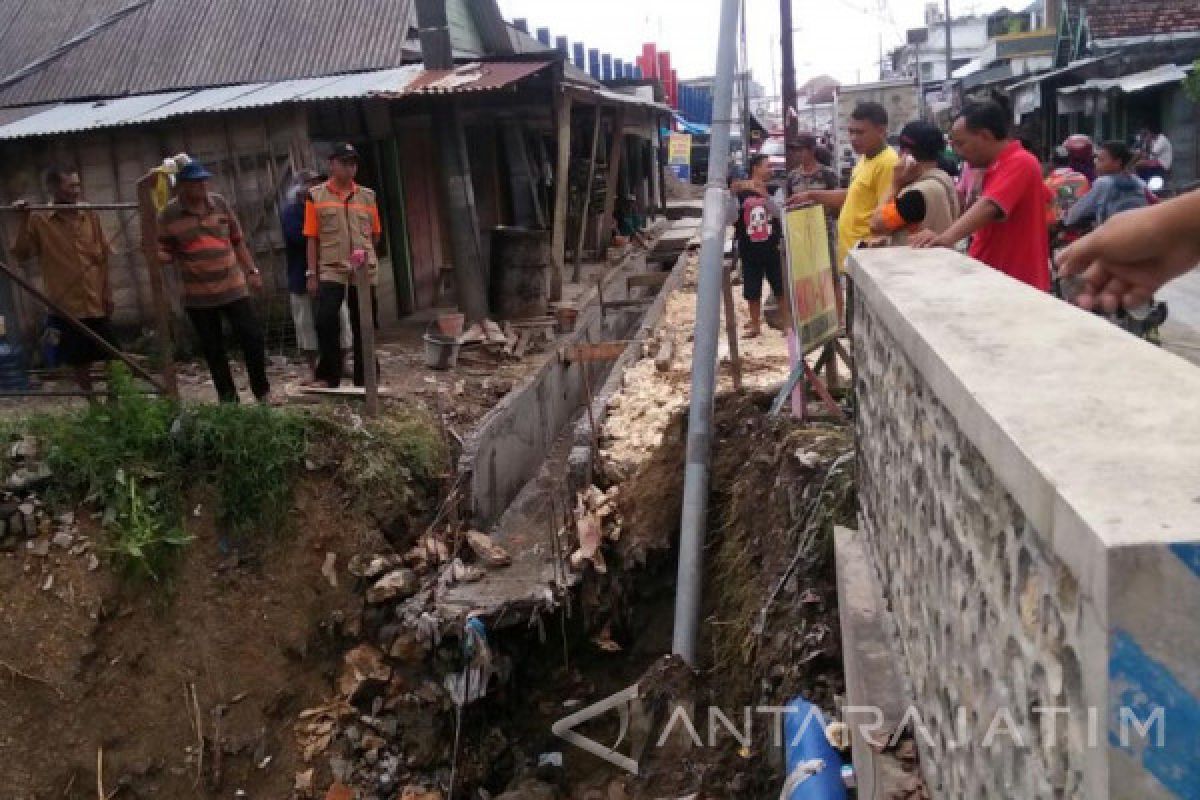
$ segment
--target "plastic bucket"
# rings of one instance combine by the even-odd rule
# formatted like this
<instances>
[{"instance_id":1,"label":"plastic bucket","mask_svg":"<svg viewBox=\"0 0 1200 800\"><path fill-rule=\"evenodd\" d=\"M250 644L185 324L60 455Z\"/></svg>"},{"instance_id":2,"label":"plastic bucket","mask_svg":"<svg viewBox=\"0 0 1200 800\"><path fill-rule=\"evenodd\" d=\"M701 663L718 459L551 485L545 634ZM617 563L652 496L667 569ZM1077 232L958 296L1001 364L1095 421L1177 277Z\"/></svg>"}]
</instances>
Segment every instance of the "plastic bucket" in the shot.
<instances>
[{"instance_id":1,"label":"plastic bucket","mask_svg":"<svg viewBox=\"0 0 1200 800\"><path fill-rule=\"evenodd\" d=\"M465 325L465 315L462 313L447 313L439 316L436 321L438 332L443 335L456 338L462 335Z\"/></svg>"},{"instance_id":2,"label":"plastic bucket","mask_svg":"<svg viewBox=\"0 0 1200 800\"><path fill-rule=\"evenodd\" d=\"M579 313L577 308L566 306L559 306L555 311L556 326L558 333L563 334L571 333L575 331Z\"/></svg>"},{"instance_id":3,"label":"plastic bucket","mask_svg":"<svg viewBox=\"0 0 1200 800\"><path fill-rule=\"evenodd\" d=\"M456 337L448 336L435 332L427 332L423 338L426 365L431 369L442 370L452 369L456 366L460 345Z\"/></svg>"}]
</instances>

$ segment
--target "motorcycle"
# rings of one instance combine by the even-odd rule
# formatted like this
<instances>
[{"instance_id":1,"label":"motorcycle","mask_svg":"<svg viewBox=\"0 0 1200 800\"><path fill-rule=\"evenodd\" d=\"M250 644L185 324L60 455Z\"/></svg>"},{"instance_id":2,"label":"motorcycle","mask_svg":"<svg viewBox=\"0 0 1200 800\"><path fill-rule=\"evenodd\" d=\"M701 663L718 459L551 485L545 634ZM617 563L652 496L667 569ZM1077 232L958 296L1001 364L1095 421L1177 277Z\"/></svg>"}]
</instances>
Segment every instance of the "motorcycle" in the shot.
<instances>
[{"instance_id":1,"label":"motorcycle","mask_svg":"<svg viewBox=\"0 0 1200 800\"><path fill-rule=\"evenodd\" d=\"M1097 310L1093 312L1120 328L1153 344L1162 346L1160 328L1168 318L1169 310L1165 302L1157 301L1132 309L1121 308L1112 313ZM1091 222L1068 227L1060 221L1050 227L1050 245L1052 256L1052 291L1056 297L1073 304L1082 283L1080 278L1064 278L1059 273L1056 254L1092 231L1096 226ZM1147 184L1147 200L1152 205L1158 203L1165 184L1163 177L1155 176Z\"/></svg>"}]
</instances>

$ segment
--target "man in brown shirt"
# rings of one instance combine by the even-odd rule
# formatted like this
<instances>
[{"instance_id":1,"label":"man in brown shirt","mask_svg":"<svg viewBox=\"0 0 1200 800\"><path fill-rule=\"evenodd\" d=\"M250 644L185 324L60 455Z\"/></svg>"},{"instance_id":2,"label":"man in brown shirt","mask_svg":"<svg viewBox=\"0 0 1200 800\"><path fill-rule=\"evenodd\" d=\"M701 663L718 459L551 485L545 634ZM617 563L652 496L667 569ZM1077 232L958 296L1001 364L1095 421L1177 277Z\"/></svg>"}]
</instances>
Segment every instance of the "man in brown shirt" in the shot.
<instances>
[{"instance_id":1,"label":"man in brown shirt","mask_svg":"<svg viewBox=\"0 0 1200 800\"><path fill-rule=\"evenodd\" d=\"M109 320L113 307L109 276L109 247L96 212L72 207L79 203L82 193L79 175L75 170L53 168L47 172L46 182L54 203L63 207L50 211L36 211L22 214L12 253L18 261L37 256L40 263L45 291L49 299L109 343L115 342ZM76 382L85 392L92 389L90 370L94 362L108 360L108 353L51 310L47 325L53 335L58 336L58 352L62 361L73 369ZM15 205L26 205L24 200Z\"/></svg>"},{"instance_id":2,"label":"man in brown shirt","mask_svg":"<svg viewBox=\"0 0 1200 800\"><path fill-rule=\"evenodd\" d=\"M265 344L262 330L248 295L248 287L261 292L262 278L245 243L241 225L223 197L209 191L210 173L196 160L180 170L177 196L163 210L158 223L160 262L177 264L183 287L183 304L194 327L220 402L238 403L238 392L232 376L225 346L222 319L227 319L242 350L252 390L259 402L274 404L278 402L271 392L265 366Z\"/></svg>"}]
</instances>

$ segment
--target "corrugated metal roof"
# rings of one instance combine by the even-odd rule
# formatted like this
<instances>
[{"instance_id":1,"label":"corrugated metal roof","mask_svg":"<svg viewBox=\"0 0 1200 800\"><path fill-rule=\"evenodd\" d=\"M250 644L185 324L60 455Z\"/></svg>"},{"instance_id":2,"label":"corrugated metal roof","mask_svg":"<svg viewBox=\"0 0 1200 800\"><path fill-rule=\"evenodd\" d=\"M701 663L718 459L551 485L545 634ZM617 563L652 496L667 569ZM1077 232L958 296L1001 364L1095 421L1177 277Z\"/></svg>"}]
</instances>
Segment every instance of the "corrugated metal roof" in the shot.
<instances>
[{"instance_id":1,"label":"corrugated metal roof","mask_svg":"<svg viewBox=\"0 0 1200 800\"><path fill-rule=\"evenodd\" d=\"M1059 94L1064 95L1089 91L1103 92L1116 90L1129 94L1163 85L1180 82L1186 79L1191 67L1190 65L1181 67L1173 64L1167 64L1148 70L1112 79L1091 79L1080 85L1058 89Z\"/></svg>"},{"instance_id":2,"label":"corrugated metal roof","mask_svg":"<svg viewBox=\"0 0 1200 800\"><path fill-rule=\"evenodd\" d=\"M149 123L189 114L226 112L285 104L371 97L401 98L405 96L485 91L507 87L548 67L552 62L495 62L466 64L448 71L426 71L419 65L324 77L220 87L187 92L165 92L113 99L109 101L68 103L30 110L30 114L0 125L0 140L69 133L111 127ZM627 101L641 103L637 98L621 95Z\"/></svg>"},{"instance_id":3,"label":"corrugated metal roof","mask_svg":"<svg viewBox=\"0 0 1200 800\"><path fill-rule=\"evenodd\" d=\"M503 88L526 78L550 66L551 61L468 63L449 70L422 70L421 74L399 94L447 94L461 92L486 91Z\"/></svg>"},{"instance_id":4,"label":"corrugated metal roof","mask_svg":"<svg viewBox=\"0 0 1200 800\"><path fill-rule=\"evenodd\" d=\"M115 97L159 91L285 80L395 67L404 63L404 46L415 20L413 0L153 0L0 92L0 107L95 97ZM95 24L128 7L133 0L5 0L0 5L0 79L19 71Z\"/></svg>"}]
</instances>

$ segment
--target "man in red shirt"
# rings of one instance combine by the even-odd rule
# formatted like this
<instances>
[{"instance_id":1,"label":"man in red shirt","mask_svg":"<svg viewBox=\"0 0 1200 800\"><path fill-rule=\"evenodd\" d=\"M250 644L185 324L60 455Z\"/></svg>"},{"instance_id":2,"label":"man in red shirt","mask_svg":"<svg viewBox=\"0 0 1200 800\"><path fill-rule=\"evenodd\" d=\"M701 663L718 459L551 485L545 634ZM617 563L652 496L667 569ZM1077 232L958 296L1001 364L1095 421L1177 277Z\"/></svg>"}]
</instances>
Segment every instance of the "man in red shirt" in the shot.
<instances>
[{"instance_id":1,"label":"man in red shirt","mask_svg":"<svg viewBox=\"0 0 1200 800\"><path fill-rule=\"evenodd\" d=\"M951 132L951 141L958 154L973 167L985 170L981 198L946 232L919 231L909 239L912 247L953 247L964 238L972 235L969 256L1044 292L1050 288L1049 250L1046 208L1048 197L1039 162L1015 139L1009 136L1009 114L998 104L991 101L967 105L957 118Z\"/></svg>"}]
</instances>

